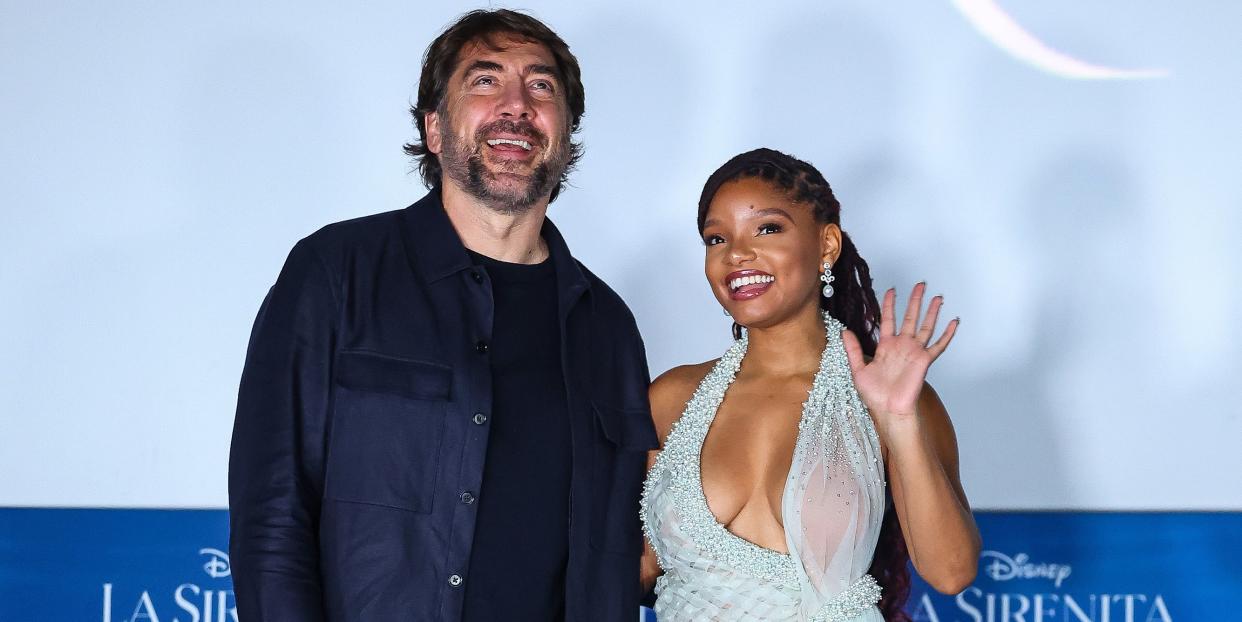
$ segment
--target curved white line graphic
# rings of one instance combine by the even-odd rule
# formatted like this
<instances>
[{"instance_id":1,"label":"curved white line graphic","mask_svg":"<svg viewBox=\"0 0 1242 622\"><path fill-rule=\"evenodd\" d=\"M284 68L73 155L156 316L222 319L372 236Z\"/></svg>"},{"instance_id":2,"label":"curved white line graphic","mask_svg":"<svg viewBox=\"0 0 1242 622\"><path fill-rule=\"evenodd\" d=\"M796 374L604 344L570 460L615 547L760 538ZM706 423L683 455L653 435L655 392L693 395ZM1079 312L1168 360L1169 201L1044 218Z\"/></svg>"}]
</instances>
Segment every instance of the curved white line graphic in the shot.
<instances>
[{"instance_id":1,"label":"curved white line graphic","mask_svg":"<svg viewBox=\"0 0 1242 622\"><path fill-rule=\"evenodd\" d=\"M1039 69L1065 78L1091 80L1112 79L1145 79L1166 77L1169 72L1163 69L1123 69L1087 63L1051 48L1027 31L992 0L951 0L956 8L985 38L1014 57Z\"/></svg>"}]
</instances>

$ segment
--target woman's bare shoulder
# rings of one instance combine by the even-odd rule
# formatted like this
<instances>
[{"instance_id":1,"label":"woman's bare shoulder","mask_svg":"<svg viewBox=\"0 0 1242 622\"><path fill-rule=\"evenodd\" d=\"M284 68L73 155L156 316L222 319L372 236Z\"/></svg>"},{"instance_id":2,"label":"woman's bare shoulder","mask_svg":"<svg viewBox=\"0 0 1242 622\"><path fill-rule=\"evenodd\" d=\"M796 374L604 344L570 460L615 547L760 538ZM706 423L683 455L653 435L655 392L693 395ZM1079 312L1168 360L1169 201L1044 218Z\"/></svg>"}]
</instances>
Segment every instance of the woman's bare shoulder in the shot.
<instances>
[{"instance_id":1,"label":"woman's bare shoulder","mask_svg":"<svg viewBox=\"0 0 1242 622\"><path fill-rule=\"evenodd\" d=\"M649 389L649 398L653 420L658 432L662 446L673 424L681 415L687 403L697 387L716 363L716 359L702 363L678 366L668 370L654 380Z\"/></svg>"}]
</instances>

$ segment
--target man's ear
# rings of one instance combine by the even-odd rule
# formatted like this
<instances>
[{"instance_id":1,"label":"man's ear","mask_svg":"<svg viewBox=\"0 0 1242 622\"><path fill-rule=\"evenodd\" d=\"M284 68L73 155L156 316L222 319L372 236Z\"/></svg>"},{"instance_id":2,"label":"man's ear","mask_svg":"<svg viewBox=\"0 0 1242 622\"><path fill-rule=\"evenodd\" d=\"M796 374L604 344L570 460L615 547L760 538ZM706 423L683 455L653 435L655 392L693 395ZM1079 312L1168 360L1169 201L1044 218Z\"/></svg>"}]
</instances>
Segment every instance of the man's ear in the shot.
<instances>
[{"instance_id":1,"label":"man's ear","mask_svg":"<svg viewBox=\"0 0 1242 622\"><path fill-rule=\"evenodd\" d=\"M823 226L821 238L821 261L825 261L835 265L839 257L841 250L841 238L842 232L838 225L832 223Z\"/></svg>"},{"instance_id":2,"label":"man's ear","mask_svg":"<svg viewBox=\"0 0 1242 622\"><path fill-rule=\"evenodd\" d=\"M425 138L427 150L433 154L440 155L442 150L442 144L440 130L440 117L436 111L431 111L424 114L424 121L426 138Z\"/></svg>"}]
</instances>

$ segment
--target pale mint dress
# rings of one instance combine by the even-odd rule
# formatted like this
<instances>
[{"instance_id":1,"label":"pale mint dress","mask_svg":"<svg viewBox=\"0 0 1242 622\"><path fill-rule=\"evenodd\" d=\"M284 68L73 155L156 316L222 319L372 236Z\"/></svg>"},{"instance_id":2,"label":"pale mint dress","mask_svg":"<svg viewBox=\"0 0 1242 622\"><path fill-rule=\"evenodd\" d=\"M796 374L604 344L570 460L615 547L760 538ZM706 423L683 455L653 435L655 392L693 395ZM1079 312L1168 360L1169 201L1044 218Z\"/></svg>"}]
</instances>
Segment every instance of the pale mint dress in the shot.
<instances>
[{"instance_id":1,"label":"pale mint dress","mask_svg":"<svg viewBox=\"0 0 1242 622\"><path fill-rule=\"evenodd\" d=\"M782 510L788 555L759 546L730 533L710 512L701 484L700 453L706 434L746 352L747 338L736 341L699 385L667 439L644 484L641 512L645 532L665 573L657 580L655 609L659 622L757 620L831 622L883 622L877 606L880 590L868 573L885 509L885 481L879 441L871 417L856 393L840 337L841 324L826 316L828 338L820 368L802 413L791 470L783 492Z\"/></svg>"}]
</instances>

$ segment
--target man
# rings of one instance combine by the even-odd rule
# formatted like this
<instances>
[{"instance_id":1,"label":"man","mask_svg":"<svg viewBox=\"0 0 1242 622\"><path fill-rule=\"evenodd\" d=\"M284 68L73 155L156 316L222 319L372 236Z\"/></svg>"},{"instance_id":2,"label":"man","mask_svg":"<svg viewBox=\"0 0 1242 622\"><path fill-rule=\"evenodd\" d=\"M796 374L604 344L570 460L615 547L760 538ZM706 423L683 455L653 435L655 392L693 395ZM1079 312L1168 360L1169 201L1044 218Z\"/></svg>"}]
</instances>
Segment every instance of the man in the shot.
<instances>
[{"instance_id":1,"label":"man","mask_svg":"<svg viewBox=\"0 0 1242 622\"><path fill-rule=\"evenodd\" d=\"M657 445L646 402L648 377L642 345L632 315L617 295L575 260L545 213L580 151L571 140L585 108L578 64L563 41L542 23L521 13L499 10L470 12L440 35L427 50L414 114L420 140L405 149L416 158L430 194L406 209L330 225L296 244L256 319L241 383L230 462L231 558L239 616L247 622L341 620L631 620L638 606L638 498L646 452Z\"/></svg>"}]
</instances>

